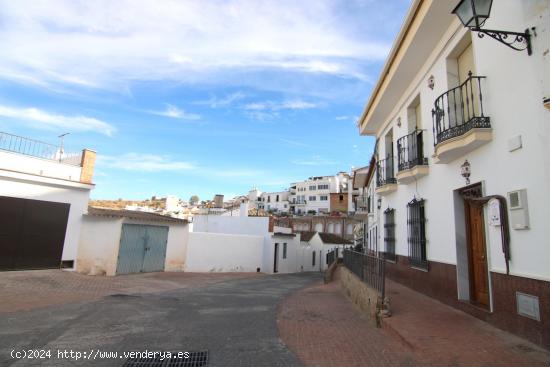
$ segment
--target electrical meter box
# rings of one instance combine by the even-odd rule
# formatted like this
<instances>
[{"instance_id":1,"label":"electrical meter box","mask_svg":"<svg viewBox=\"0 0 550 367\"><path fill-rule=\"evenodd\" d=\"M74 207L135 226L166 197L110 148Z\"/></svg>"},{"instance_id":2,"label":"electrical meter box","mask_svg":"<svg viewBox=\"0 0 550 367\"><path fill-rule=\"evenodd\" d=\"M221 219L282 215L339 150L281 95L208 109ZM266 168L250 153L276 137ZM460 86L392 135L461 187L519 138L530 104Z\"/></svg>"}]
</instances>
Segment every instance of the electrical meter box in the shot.
<instances>
[{"instance_id":1,"label":"electrical meter box","mask_svg":"<svg viewBox=\"0 0 550 367\"><path fill-rule=\"evenodd\" d=\"M527 229L529 228L529 218L527 196L527 192L525 188L520 190L512 191L507 193L508 199L508 203L510 214L510 224L511 228L518 230Z\"/></svg>"}]
</instances>

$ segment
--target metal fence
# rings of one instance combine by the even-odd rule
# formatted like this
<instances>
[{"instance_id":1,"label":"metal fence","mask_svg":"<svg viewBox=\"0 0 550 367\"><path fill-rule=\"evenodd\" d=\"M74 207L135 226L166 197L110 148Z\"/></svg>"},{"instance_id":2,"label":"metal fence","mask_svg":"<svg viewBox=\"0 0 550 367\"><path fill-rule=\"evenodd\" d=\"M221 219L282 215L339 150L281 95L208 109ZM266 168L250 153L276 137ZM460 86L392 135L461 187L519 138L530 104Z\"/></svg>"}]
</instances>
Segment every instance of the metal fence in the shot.
<instances>
[{"instance_id":1,"label":"metal fence","mask_svg":"<svg viewBox=\"0 0 550 367\"><path fill-rule=\"evenodd\" d=\"M333 251L329 251L326 255L327 259L327 264L329 267L336 261L337 255L336 251L335 250L331 250Z\"/></svg>"},{"instance_id":2,"label":"metal fence","mask_svg":"<svg viewBox=\"0 0 550 367\"><path fill-rule=\"evenodd\" d=\"M58 146L40 141L19 136L3 132L0 132L0 150L4 150L34 157L55 161L65 164L80 166L81 162L82 152L67 154Z\"/></svg>"},{"instance_id":3,"label":"metal fence","mask_svg":"<svg viewBox=\"0 0 550 367\"><path fill-rule=\"evenodd\" d=\"M382 298L382 300L385 296L385 262L384 258L377 257L346 249L344 250L343 261L345 267L359 277L364 282L371 287L377 290Z\"/></svg>"}]
</instances>

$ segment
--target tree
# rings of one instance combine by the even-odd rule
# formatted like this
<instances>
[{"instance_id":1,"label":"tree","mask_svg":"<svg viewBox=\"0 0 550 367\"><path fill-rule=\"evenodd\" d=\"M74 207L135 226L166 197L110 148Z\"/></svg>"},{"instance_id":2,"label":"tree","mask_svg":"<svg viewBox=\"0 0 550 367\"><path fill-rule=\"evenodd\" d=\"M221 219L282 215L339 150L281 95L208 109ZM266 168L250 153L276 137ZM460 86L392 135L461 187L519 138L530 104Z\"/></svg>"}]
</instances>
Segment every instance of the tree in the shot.
<instances>
[{"instance_id":1,"label":"tree","mask_svg":"<svg viewBox=\"0 0 550 367\"><path fill-rule=\"evenodd\" d=\"M192 195L189 200L190 204L195 204L199 203L200 200L198 196L196 195Z\"/></svg>"}]
</instances>

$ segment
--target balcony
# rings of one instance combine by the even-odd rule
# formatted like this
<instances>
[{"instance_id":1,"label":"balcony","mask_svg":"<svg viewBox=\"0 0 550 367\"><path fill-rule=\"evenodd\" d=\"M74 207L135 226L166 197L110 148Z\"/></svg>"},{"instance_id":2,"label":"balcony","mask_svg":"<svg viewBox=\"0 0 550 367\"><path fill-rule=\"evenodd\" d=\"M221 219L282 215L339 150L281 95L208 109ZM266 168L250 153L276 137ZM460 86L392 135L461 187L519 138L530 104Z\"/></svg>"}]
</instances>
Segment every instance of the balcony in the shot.
<instances>
[{"instance_id":1,"label":"balcony","mask_svg":"<svg viewBox=\"0 0 550 367\"><path fill-rule=\"evenodd\" d=\"M416 180L421 177L427 175L429 171L427 158L424 157L423 150L423 131L418 129L403 137L397 140L398 162L398 171L396 175L396 178L399 183L407 184Z\"/></svg>"},{"instance_id":2,"label":"balcony","mask_svg":"<svg viewBox=\"0 0 550 367\"><path fill-rule=\"evenodd\" d=\"M432 113L435 151L434 158L434 163L447 163L459 158L492 140L492 131L489 117L484 115L483 104L483 97L481 87L481 80L486 78L482 76L473 76L470 71L468 79L460 85L446 92L437 98Z\"/></svg>"},{"instance_id":3,"label":"balcony","mask_svg":"<svg viewBox=\"0 0 550 367\"><path fill-rule=\"evenodd\" d=\"M369 209L369 203L368 196L366 195L360 195L354 198L355 208L356 213L367 213Z\"/></svg>"},{"instance_id":4,"label":"balcony","mask_svg":"<svg viewBox=\"0 0 550 367\"><path fill-rule=\"evenodd\" d=\"M394 175L394 160L391 156L385 159L377 161L376 174L376 181L377 185L376 189L376 193L380 195L384 195L388 194L397 190L397 181Z\"/></svg>"}]
</instances>

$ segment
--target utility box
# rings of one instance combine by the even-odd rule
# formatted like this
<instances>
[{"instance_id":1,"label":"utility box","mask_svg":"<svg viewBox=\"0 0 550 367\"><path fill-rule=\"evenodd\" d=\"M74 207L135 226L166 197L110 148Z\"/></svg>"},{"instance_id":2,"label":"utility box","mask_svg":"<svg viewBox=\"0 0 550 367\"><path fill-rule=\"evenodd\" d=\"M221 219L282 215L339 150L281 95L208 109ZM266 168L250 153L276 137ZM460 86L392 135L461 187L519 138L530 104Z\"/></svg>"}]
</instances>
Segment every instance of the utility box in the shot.
<instances>
[{"instance_id":1,"label":"utility box","mask_svg":"<svg viewBox=\"0 0 550 367\"><path fill-rule=\"evenodd\" d=\"M527 194L526 189L517 190L513 191L507 193L508 198L508 202L510 213L510 224L513 229L520 230L529 228L529 216L528 209Z\"/></svg>"}]
</instances>

